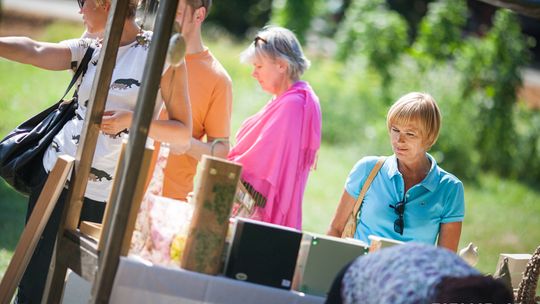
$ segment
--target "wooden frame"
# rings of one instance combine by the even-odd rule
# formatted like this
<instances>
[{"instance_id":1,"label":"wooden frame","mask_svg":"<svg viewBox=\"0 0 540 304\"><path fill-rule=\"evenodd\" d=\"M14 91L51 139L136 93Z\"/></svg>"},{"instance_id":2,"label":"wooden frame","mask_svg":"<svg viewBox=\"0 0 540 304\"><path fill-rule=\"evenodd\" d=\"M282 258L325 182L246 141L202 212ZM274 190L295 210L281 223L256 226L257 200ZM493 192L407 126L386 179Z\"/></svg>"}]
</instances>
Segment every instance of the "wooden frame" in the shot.
<instances>
[{"instance_id":1,"label":"wooden frame","mask_svg":"<svg viewBox=\"0 0 540 304\"><path fill-rule=\"evenodd\" d=\"M58 159L55 165L48 176L46 182L29 219L24 229L11 260L0 284L0 303L10 303L14 295L16 289L28 265L42 234L55 206L67 179L68 174L73 166L74 158L67 155L61 155Z\"/></svg>"},{"instance_id":2,"label":"wooden frame","mask_svg":"<svg viewBox=\"0 0 540 304\"><path fill-rule=\"evenodd\" d=\"M72 269L77 268L84 278L93 282L91 303L107 303L111 292L116 271L127 235L133 233L129 218L137 211L132 204L141 195L133 190L145 183L139 177L144 170L146 154L144 149L159 87L167 49L179 0L162 0L159 5L153 37L143 74L142 85L138 97L129 139L120 172L115 183L118 187L113 200L109 202L112 213L103 224L103 234L100 240L104 246L101 252L97 252L97 243L92 239L77 232L76 228L79 220L87 182L108 90L112 75L129 0L117 0L112 2L103 46L92 88L87 116L81 136L81 144L77 149L76 164L68 197L68 204L63 213L52 262L52 270L49 274L43 299L45 303L59 303L62 297L64 281L68 266Z\"/></svg>"}]
</instances>

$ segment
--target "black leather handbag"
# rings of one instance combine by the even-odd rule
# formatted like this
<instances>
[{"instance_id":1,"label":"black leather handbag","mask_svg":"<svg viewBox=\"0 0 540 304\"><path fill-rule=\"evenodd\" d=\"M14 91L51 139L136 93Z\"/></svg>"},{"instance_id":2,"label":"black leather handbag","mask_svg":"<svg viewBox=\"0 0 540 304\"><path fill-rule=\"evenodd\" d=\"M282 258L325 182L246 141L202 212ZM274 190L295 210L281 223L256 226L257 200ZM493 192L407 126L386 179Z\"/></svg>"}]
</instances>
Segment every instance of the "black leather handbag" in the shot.
<instances>
[{"instance_id":1,"label":"black leather handbag","mask_svg":"<svg viewBox=\"0 0 540 304\"><path fill-rule=\"evenodd\" d=\"M75 111L78 105L76 95L70 100L64 100L65 97L79 78L86 70L94 50L93 48L89 47L85 54L68 87L61 99L55 104L24 122L9 133L5 138L0 141L0 176L15 189L22 194L27 195L31 192L32 188L43 182L43 180L39 180L36 170L41 164L45 151L50 144L57 133L62 129L65 124L75 116Z\"/></svg>"}]
</instances>

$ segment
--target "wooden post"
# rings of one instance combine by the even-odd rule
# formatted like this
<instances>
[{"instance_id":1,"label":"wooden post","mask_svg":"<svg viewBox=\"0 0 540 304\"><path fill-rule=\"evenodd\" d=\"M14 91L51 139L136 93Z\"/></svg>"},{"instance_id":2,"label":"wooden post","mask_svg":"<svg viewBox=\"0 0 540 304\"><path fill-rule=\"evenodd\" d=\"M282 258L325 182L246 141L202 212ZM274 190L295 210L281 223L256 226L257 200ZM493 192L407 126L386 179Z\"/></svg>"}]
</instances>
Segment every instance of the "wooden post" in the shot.
<instances>
[{"instance_id":1,"label":"wooden post","mask_svg":"<svg viewBox=\"0 0 540 304\"><path fill-rule=\"evenodd\" d=\"M113 71L116 64L116 60L121 37L123 30L128 8L129 0L119 0L111 2L111 9L108 17L107 26L104 43L101 50L95 77L93 83L88 106L86 118L84 123L79 146L77 150L76 159L76 165L72 175L70 189L67 202L70 202L68 210L68 215L65 224L65 228L69 230L75 230L78 224L92 162L105 106L107 99Z\"/></svg>"},{"instance_id":2,"label":"wooden post","mask_svg":"<svg viewBox=\"0 0 540 304\"><path fill-rule=\"evenodd\" d=\"M73 165L74 158L66 155L61 155L50 173L29 219L24 229L11 260L0 284L0 303L10 303L15 291L34 252L34 251L59 197L67 178L69 172Z\"/></svg>"},{"instance_id":3,"label":"wooden post","mask_svg":"<svg viewBox=\"0 0 540 304\"><path fill-rule=\"evenodd\" d=\"M224 247L233 201L241 171L241 165L215 157L203 156L202 167L203 172L195 189L195 207L182 259L181 265L184 269L214 275L220 271L222 251Z\"/></svg>"},{"instance_id":4,"label":"wooden post","mask_svg":"<svg viewBox=\"0 0 540 304\"><path fill-rule=\"evenodd\" d=\"M174 20L177 10L178 0L161 0L156 19L155 29L143 75L142 85L137 102L125 157L124 169L120 178L120 185L114 207L110 229L105 237L106 241L104 249L101 255L101 260L93 287L91 303L108 303L122 248L122 244L128 223L131 205L135 195L134 190L138 183L137 175L141 173L144 149L146 142L150 123L152 119L153 111L160 82L166 54Z\"/></svg>"},{"instance_id":5,"label":"wooden post","mask_svg":"<svg viewBox=\"0 0 540 304\"><path fill-rule=\"evenodd\" d=\"M117 199L120 181L121 172L123 172L124 168L125 153L127 145L127 140L124 139L122 146L115 173L115 177L112 189L105 210L102 223L102 228L98 240L98 251L102 251L105 243L106 236L110 230L111 224L111 219L113 207Z\"/></svg>"}]
</instances>

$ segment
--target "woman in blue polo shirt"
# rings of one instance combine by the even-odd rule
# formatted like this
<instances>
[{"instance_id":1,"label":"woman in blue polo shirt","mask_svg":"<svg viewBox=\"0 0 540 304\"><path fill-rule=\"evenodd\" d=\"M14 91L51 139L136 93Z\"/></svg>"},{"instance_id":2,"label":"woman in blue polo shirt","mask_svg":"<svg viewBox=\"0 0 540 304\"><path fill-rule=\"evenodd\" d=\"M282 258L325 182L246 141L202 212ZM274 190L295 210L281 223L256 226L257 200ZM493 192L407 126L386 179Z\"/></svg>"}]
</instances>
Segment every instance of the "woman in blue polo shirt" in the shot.
<instances>
[{"instance_id":1,"label":"woman in blue polo shirt","mask_svg":"<svg viewBox=\"0 0 540 304\"><path fill-rule=\"evenodd\" d=\"M441 115L436 102L430 94L413 92L402 96L390 109L387 116L387 125L394 154L386 159L365 195L360 211L360 215L354 237L369 244L368 235L374 235L407 242L411 241L440 245L456 252L459 241L464 213L464 195L463 186L459 179L439 167L433 157L426 153L437 140L441 123ZM347 179L344 191L329 230L328 235L340 236L367 177L380 157L363 157L352 169Z\"/></svg>"}]
</instances>

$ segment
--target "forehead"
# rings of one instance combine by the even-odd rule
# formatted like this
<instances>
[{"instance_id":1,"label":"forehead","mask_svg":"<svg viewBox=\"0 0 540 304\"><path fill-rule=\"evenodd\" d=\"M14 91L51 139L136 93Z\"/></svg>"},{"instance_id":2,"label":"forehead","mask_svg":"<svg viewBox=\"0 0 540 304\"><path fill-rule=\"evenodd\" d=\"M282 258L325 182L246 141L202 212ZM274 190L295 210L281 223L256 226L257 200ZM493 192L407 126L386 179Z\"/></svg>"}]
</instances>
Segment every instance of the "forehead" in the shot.
<instances>
[{"instance_id":1,"label":"forehead","mask_svg":"<svg viewBox=\"0 0 540 304\"><path fill-rule=\"evenodd\" d=\"M260 54L254 54L254 56L252 58L252 63L257 65L262 64L262 65L271 63L274 61L269 57L264 55L259 53Z\"/></svg>"},{"instance_id":2,"label":"forehead","mask_svg":"<svg viewBox=\"0 0 540 304\"><path fill-rule=\"evenodd\" d=\"M401 117L397 117L391 122L391 126L399 129L408 130L419 131L422 129L422 125L418 119Z\"/></svg>"}]
</instances>

